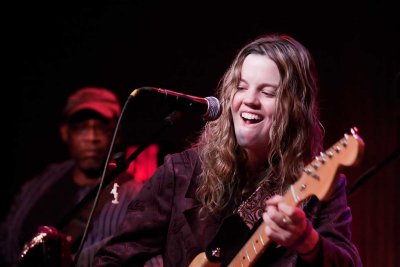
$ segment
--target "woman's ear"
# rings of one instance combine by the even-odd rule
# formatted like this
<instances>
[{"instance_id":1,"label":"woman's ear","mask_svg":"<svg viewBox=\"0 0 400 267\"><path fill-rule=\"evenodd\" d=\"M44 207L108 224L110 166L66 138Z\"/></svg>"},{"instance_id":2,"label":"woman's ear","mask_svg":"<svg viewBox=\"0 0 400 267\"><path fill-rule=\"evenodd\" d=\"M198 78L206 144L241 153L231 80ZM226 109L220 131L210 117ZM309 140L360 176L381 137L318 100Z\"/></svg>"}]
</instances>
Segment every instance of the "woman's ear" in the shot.
<instances>
[{"instance_id":1,"label":"woman's ear","mask_svg":"<svg viewBox=\"0 0 400 267\"><path fill-rule=\"evenodd\" d=\"M60 129L60 135L63 141L63 142L67 143L69 138L68 127L68 125L64 123L60 126L59 131Z\"/></svg>"}]
</instances>

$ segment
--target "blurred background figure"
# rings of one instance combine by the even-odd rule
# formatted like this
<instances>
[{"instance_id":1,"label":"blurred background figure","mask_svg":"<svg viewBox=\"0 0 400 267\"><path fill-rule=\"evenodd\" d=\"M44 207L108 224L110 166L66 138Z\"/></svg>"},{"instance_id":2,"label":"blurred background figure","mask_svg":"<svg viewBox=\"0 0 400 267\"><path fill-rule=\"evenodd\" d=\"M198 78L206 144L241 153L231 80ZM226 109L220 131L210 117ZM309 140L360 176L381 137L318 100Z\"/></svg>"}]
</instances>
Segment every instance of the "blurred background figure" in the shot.
<instances>
[{"instance_id":1,"label":"blurred background figure","mask_svg":"<svg viewBox=\"0 0 400 267\"><path fill-rule=\"evenodd\" d=\"M51 164L38 175L24 184L18 194L14 199L9 212L0 226L0 266L13 266L19 261L19 265L34 266L51 266L42 264L54 264L58 266L67 266L71 264L85 227L95 194L97 185L99 184L115 127L121 112L121 107L117 96L111 91L105 88L91 87L84 87L73 93L68 99L64 109L62 122L59 129L62 140L68 148L70 158L64 162ZM102 193L89 231L78 261L78 266L91 266L92 259L95 252L114 232L124 216L129 203L141 187L146 178L142 176L139 182L133 176L142 166L137 158L135 169L130 168L115 179L118 183L118 204L111 204L116 195L110 194L113 183L109 183ZM151 161L157 163L157 156L152 153L145 153L140 157L155 156L147 159L147 163ZM160 259L155 258L148 262L147 266L159 266ZM47 238L43 243L37 242L45 233ZM22 251L24 256L19 260ZM158 153L152 146L152 151ZM46 253L41 249L46 247Z\"/></svg>"}]
</instances>

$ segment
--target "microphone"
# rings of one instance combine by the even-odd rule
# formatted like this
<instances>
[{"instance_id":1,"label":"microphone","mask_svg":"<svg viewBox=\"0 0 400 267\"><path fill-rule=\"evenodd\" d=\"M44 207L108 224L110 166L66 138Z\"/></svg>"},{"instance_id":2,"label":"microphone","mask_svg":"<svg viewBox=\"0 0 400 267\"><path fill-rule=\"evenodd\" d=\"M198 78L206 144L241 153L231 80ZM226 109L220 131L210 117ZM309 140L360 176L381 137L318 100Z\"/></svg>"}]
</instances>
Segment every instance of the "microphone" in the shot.
<instances>
[{"instance_id":1,"label":"microphone","mask_svg":"<svg viewBox=\"0 0 400 267\"><path fill-rule=\"evenodd\" d=\"M174 103L174 108L182 111L187 109L195 111L201 114L204 120L208 121L212 121L217 119L221 115L222 109L219 101L216 97L212 96L204 97L204 98L181 93L165 89L152 87L143 87L135 90L131 94L131 96L134 97L142 91L147 91L159 93L163 95L167 98Z\"/></svg>"}]
</instances>

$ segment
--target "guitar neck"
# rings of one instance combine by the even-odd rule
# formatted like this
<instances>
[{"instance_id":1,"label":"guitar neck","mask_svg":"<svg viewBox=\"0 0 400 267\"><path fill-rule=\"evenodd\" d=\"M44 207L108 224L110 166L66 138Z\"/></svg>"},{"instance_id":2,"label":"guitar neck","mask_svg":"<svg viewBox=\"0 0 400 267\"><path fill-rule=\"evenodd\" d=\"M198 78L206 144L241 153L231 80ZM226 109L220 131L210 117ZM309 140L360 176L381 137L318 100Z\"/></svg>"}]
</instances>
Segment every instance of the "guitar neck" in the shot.
<instances>
[{"instance_id":1,"label":"guitar neck","mask_svg":"<svg viewBox=\"0 0 400 267\"><path fill-rule=\"evenodd\" d=\"M263 253L271 242L271 241L265 232L266 223L263 221L258 227L249 239L244 245L241 249L232 260L228 266L231 267L246 267L251 266L258 260L259 256L263 254ZM294 206L297 204L294 197L292 195L292 191L290 190L283 196L284 202L289 205Z\"/></svg>"}]
</instances>

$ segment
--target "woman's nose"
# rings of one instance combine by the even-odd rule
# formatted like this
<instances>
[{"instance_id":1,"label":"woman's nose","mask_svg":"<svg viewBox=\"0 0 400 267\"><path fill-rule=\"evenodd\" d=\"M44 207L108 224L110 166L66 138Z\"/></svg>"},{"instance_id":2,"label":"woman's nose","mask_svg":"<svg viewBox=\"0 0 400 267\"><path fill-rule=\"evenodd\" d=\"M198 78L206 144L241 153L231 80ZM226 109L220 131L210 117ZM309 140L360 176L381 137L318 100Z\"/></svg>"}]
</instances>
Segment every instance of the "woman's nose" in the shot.
<instances>
[{"instance_id":1,"label":"woman's nose","mask_svg":"<svg viewBox=\"0 0 400 267\"><path fill-rule=\"evenodd\" d=\"M244 96L243 102L247 105L251 106L255 106L260 105L259 97L258 93L259 94L256 90L254 90L248 89L250 90L246 90L246 92Z\"/></svg>"}]
</instances>

